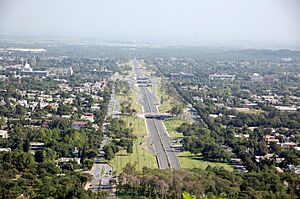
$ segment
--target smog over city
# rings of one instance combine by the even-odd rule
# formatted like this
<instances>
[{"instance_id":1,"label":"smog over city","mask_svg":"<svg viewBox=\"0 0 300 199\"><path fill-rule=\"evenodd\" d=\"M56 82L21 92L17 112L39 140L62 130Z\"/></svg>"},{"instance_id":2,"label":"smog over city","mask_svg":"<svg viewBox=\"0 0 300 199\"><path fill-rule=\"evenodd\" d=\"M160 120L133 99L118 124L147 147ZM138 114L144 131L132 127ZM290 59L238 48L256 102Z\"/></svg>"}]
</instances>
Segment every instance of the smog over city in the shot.
<instances>
[{"instance_id":1,"label":"smog over city","mask_svg":"<svg viewBox=\"0 0 300 199\"><path fill-rule=\"evenodd\" d=\"M256 198L293 199L300 198L300 1L296 0L145 0L0 0L0 198L11 199L41 199L46 198L71 199L211 199Z\"/></svg>"}]
</instances>

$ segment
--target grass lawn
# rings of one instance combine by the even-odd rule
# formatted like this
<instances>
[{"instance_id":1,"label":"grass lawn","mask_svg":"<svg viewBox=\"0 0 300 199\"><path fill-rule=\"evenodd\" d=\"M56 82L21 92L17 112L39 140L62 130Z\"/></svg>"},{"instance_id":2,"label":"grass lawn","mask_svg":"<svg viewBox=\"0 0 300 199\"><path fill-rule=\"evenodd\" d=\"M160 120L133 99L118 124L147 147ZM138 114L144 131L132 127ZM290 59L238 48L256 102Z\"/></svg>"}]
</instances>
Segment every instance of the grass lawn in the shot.
<instances>
[{"instance_id":1,"label":"grass lawn","mask_svg":"<svg viewBox=\"0 0 300 199\"><path fill-rule=\"evenodd\" d=\"M174 103L174 102L168 94L159 86L157 89L156 93L157 97L157 98L160 102L162 97L164 98L163 103L160 104L159 109L160 112L165 112L169 111L172 107L172 106Z\"/></svg>"},{"instance_id":2,"label":"grass lawn","mask_svg":"<svg viewBox=\"0 0 300 199\"><path fill-rule=\"evenodd\" d=\"M131 123L131 128L133 128L133 134L137 136L138 139L141 139L147 136L147 132L145 124L144 119L136 117L137 116L121 116L121 119L125 121L128 126L129 127Z\"/></svg>"},{"instance_id":3,"label":"grass lawn","mask_svg":"<svg viewBox=\"0 0 300 199\"><path fill-rule=\"evenodd\" d=\"M139 104L138 99L138 94L137 92L132 90L131 95L133 100L132 104L132 108L133 108L138 112L136 113L141 113L142 111L142 106Z\"/></svg>"},{"instance_id":4,"label":"grass lawn","mask_svg":"<svg viewBox=\"0 0 300 199\"><path fill-rule=\"evenodd\" d=\"M123 169L126 165L128 163L134 164L136 168L138 171L142 171L142 168L145 167L154 168L158 168L155 156L151 153L147 151L146 147L142 145L140 145L140 143L135 142L133 148L134 149L132 154L127 154L125 150L119 151L116 155L114 159L109 162L111 166L112 166L114 171L116 171L117 175L121 173Z\"/></svg>"},{"instance_id":5,"label":"grass lawn","mask_svg":"<svg viewBox=\"0 0 300 199\"><path fill-rule=\"evenodd\" d=\"M147 132L145 124L144 119L136 117L137 116L122 116L121 119L122 119L126 122L128 126L131 124L131 128L133 128L133 132L137 137L137 138L134 142L133 149L133 153L131 154L127 154L125 150L119 151L116 155L114 159L109 162L112 166L116 172L117 174L121 173L123 168L125 167L127 163L135 164L138 171L141 171L143 167L156 168L158 168L155 156L150 152L147 149L145 145L142 144L146 141L147 133Z\"/></svg>"},{"instance_id":6,"label":"grass lawn","mask_svg":"<svg viewBox=\"0 0 300 199\"><path fill-rule=\"evenodd\" d=\"M201 159L201 156L191 154L190 152L183 152L178 155L179 163L180 161L181 168L189 168L187 169L197 168L206 169L209 165L213 167L224 167L224 169L231 171L233 171L233 167L231 165L224 163L212 162L204 160Z\"/></svg>"},{"instance_id":7,"label":"grass lawn","mask_svg":"<svg viewBox=\"0 0 300 199\"><path fill-rule=\"evenodd\" d=\"M181 133L176 132L176 128L178 127L185 122L184 120L177 117L172 117L174 118L169 118L165 120L164 119L164 123L169 134L171 138L178 138L183 137L183 134Z\"/></svg>"}]
</instances>

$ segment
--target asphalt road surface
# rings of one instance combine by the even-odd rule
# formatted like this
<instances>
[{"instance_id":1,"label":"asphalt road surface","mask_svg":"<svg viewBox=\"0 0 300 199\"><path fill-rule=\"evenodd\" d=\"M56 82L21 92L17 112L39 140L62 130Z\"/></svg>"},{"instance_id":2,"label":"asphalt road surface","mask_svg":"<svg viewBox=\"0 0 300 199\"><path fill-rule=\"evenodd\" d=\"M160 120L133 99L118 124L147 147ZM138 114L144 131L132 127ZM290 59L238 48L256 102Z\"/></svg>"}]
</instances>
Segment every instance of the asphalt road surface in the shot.
<instances>
[{"instance_id":1,"label":"asphalt road surface","mask_svg":"<svg viewBox=\"0 0 300 199\"><path fill-rule=\"evenodd\" d=\"M111 100L109 101L108 108L108 116L116 117L120 117L119 116L121 113L121 107L119 101L115 99L114 93L112 94L111 95Z\"/></svg>"},{"instance_id":2,"label":"asphalt road surface","mask_svg":"<svg viewBox=\"0 0 300 199\"><path fill-rule=\"evenodd\" d=\"M113 188L109 181L112 179L113 179L112 172L112 167L106 163L102 162L104 161L99 161L99 163L94 164L90 172L91 176L92 174L92 179L89 185L88 189L94 192L96 192L100 190L112 190Z\"/></svg>"},{"instance_id":3,"label":"asphalt road surface","mask_svg":"<svg viewBox=\"0 0 300 199\"><path fill-rule=\"evenodd\" d=\"M85 188L94 192L98 192L100 190L105 190L109 191L110 195L106 198L115 198L116 189L114 185L109 182L114 179L113 173L113 169L109 164L105 162L103 157L102 156L104 153L103 149L106 144L107 146L108 140L108 139L107 135L104 135L103 139L100 146L98 153L99 153L89 173L92 177L91 182L87 184ZM108 115L115 117L118 117L119 113L119 103L118 101L114 99L114 94L112 94L111 99L109 103L108 110ZM102 131L106 132L106 127L109 123L104 123L102 127Z\"/></svg>"},{"instance_id":4,"label":"asphalt road surface","mask_svg":"<svg viewBox=\"0 0 300 199\"><path fill-rule=\"evenodd\" d=\"M180 169L180 165L177 156L176 152L171 146L171 139L168 135L161 119L150 118L146 118L146 122L148 131L150 135L151 142L154 146L155 150L155 154L158 160L159 168L164 169L170 168L175 169ZM145 85L139 83L140 93L142 98L142 102L144 113L159 113L159 112L156 106L157 99L156 95L149 90ZM142 70L139 66L138 62L134 62L137 78L145 78Z\"/></svg>"}]
</instances>

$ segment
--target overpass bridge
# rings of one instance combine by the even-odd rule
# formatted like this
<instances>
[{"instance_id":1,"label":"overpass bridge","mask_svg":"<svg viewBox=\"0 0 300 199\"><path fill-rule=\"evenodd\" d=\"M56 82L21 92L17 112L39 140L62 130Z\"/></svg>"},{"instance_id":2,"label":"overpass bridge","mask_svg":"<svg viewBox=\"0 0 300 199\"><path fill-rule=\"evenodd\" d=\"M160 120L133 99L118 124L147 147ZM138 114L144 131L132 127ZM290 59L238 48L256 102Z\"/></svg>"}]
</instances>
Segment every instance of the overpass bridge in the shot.
<instances>
[{"instance_id":1,"label":"overpass bridge","mask_svg":"<svg viewBox=\"0 0 300 199\"><path fill-rule=\"evenodd\" d=\"M145 118L151 118L162 119L172 117L172 115L168 113L145 113Z\"/></svg>"}]
</instances>

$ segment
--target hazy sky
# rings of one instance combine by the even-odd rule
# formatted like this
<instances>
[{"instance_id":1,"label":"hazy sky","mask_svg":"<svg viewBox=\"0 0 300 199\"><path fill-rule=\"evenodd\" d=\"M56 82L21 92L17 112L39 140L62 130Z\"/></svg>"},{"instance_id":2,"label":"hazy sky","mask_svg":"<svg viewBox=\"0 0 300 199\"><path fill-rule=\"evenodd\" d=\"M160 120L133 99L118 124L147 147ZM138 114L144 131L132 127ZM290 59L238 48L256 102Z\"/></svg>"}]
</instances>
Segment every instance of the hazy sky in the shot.
<instances>
[{"instance_id":1,"label":"hazy sky","mask_svg":"<svg viewBox=\"0 0 300 199\"><path fill-rule=\"evenodd\" d=\"M300 0L0 0L0 33L25 33L31 35L51 35L77 37L86 37L104 39L133 40L167 40L182 41L209 42L244 41L288 43L300 44Z\"/></svg>"}]
</instances>

